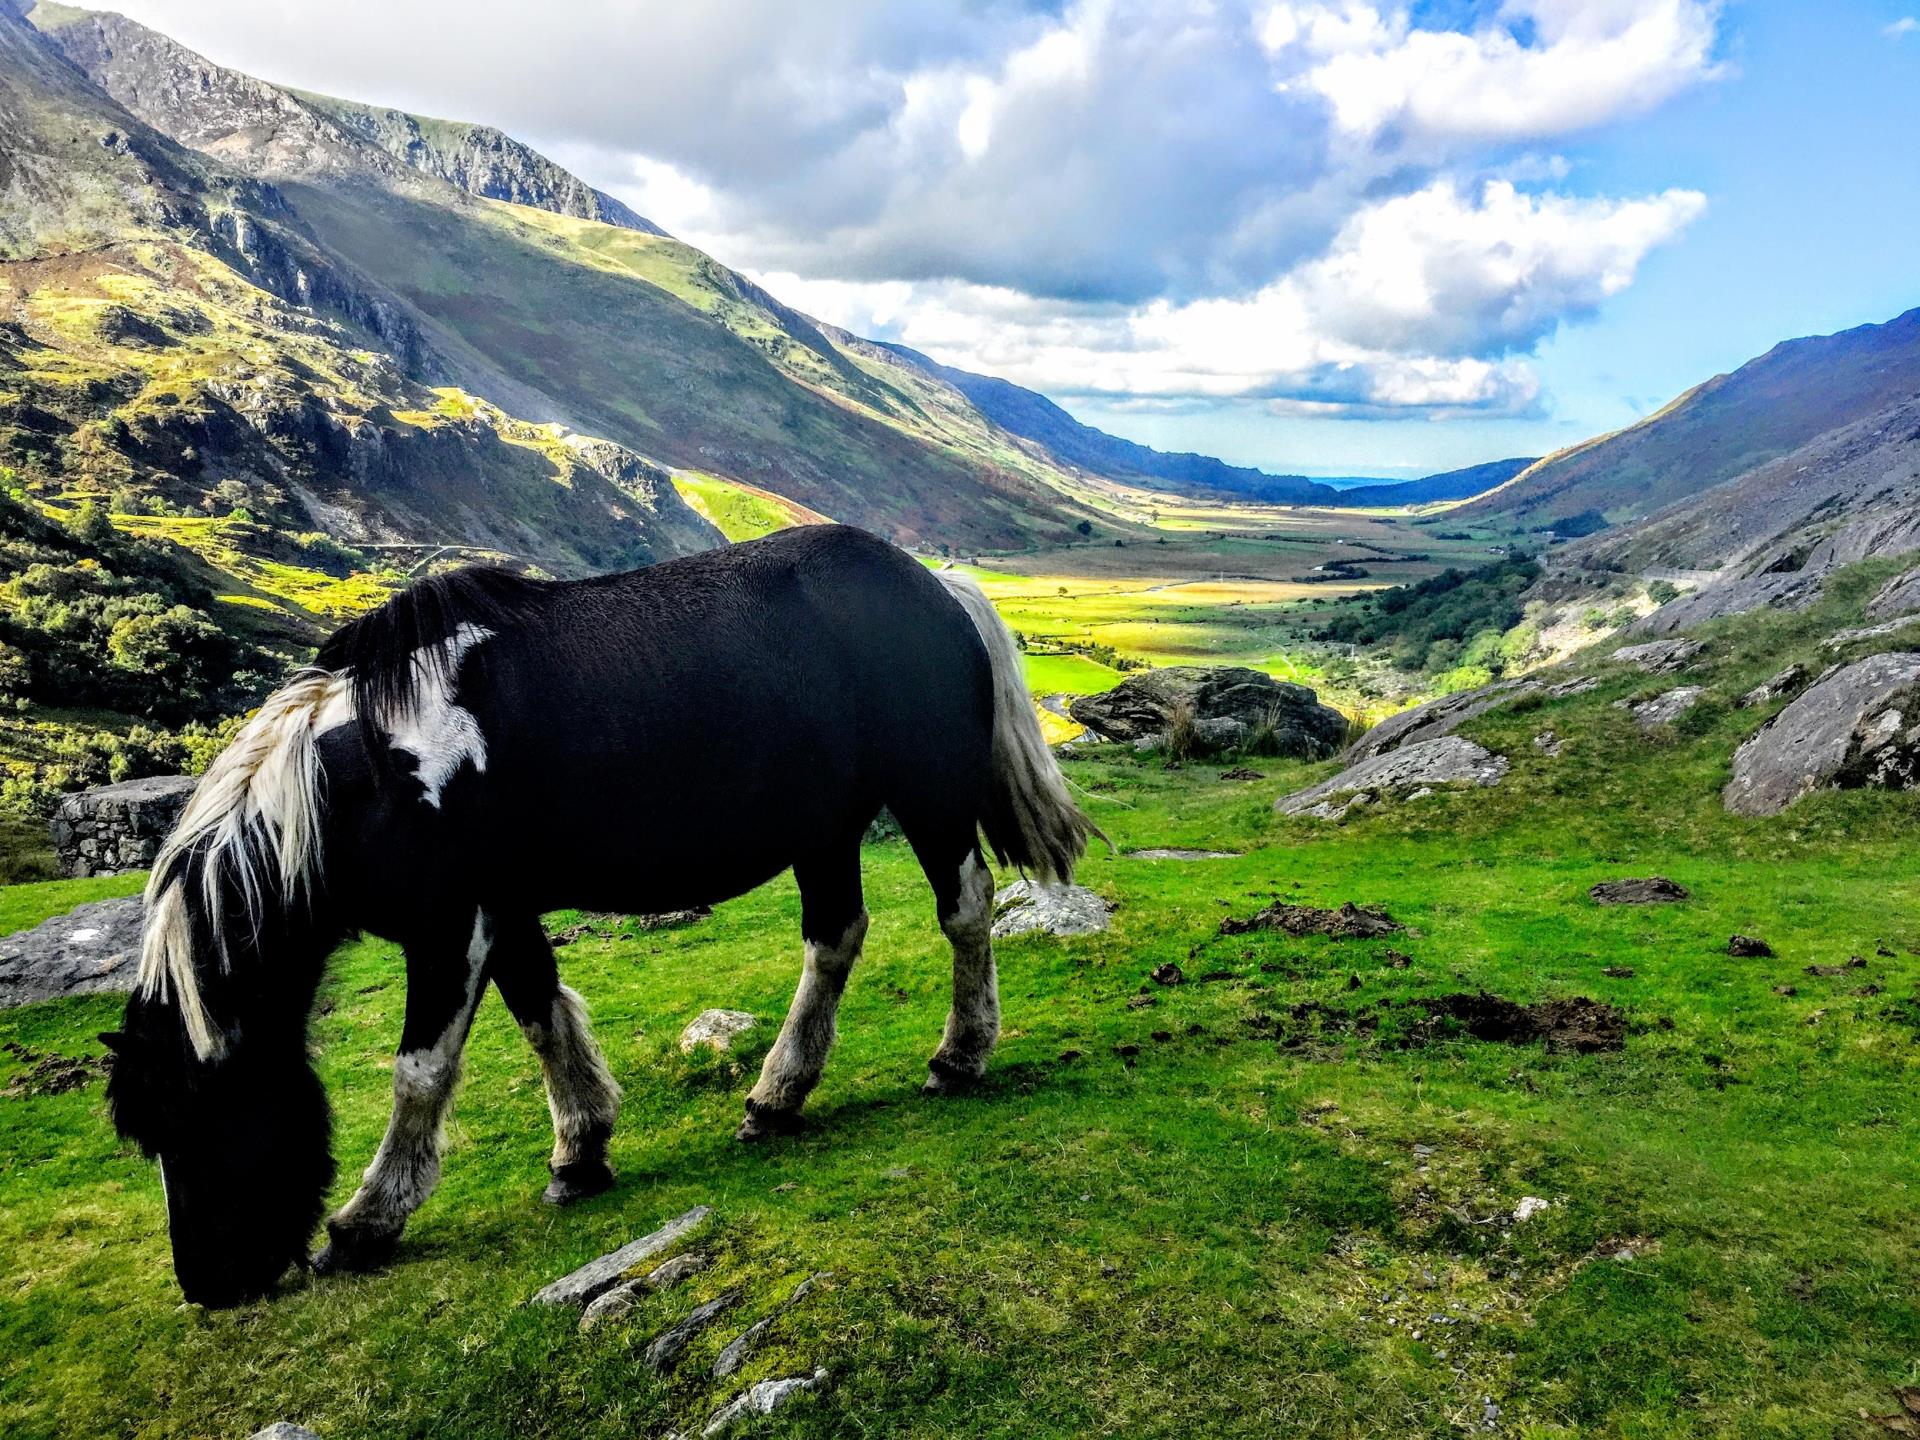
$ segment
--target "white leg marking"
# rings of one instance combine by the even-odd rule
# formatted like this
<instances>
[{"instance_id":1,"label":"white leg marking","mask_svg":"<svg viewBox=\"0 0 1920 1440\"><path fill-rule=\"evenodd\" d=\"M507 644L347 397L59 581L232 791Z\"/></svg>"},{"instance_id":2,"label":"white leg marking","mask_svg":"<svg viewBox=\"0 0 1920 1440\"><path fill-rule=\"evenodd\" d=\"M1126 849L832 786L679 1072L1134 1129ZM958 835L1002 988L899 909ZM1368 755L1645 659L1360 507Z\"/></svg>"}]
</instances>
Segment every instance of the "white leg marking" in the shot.
<instances>
[{"instance_id":1,"label":"white leg marking","mask_svg":"<svg viewBox=\"0 0 1920 1440\"><path fill-rule=\"evenodd\" d=\"M607 1141L617 1117L621 1093L592 1035L584 1002L575 991L561 985L555 994L548 1023L533 1022L521 1028L541 1062L556 1139L551 1164L555 1170L575 1162L604 1159Z\"/></svg>"},{"instance_id":2,"label":"white leg marking","mask_svg":"<svg viewBox=\"0 0 1920 1440\"><path fill-rule=\"evenodd\" d=\"M953 948L953 999L942 1041L934 1057L936 1077L942 1066L971 1078L982 1076L999 1034L1000 1016L996 972L991 941L993 876L977 856L969 855L961 868L959 897L954 914L942 918L941 925Z\"/></svg>"},{"instance_id":3,"label":"white leg marking","mask_svg":"<svg viewBox=\"0 0 1920 1440\"><path fill-rule=\"evenodd\" d=\"M461 1054L480 991L493 933L484 911L477 911L467 954L468 970L462 1002L431 1047L400 1053L393 1067L394 1106L388 1129L355 1194L332 1219L330 1226L377 1236L395 1236L436 1185L440 1174L443 1123L460 1070Z\"/></svg>"},{"instance_id":4,"label":"white leg marking","mask_svg":"<svg viewBox=\"0 0 1920 1440\"><path fill-rule=\"evenodd\" d=\"M868 925L868 915L863 909L831 947L807 941L803 974L778 1038L765 1060L762 1073L749 1098L757 1104L782 1112L797 1110L818 1081L835 1037L835 1014L849 974L860 953Z\"/></svg>"}]
</instances>

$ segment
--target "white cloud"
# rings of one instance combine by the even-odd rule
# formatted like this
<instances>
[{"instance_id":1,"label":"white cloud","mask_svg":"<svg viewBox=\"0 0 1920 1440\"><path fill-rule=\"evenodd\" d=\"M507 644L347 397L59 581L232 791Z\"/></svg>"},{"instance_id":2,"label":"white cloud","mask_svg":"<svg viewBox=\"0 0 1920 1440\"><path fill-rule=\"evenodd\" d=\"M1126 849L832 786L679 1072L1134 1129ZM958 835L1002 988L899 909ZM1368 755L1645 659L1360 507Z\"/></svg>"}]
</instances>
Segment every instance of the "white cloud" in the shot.
<instances>
[{"instance_id":1,"label":"white cloud","mask_svg":"<svg viewBox=\"0 0 1920 1440\"><path fill-rule=\"evenodd\" d=\"M873 0L794 6L763 0L582 0L545 9L532 30L523 0L338 0L326 7L259 5L256 0L118 0L122 8L224 61L293 84L496 123L535 142L675 233L754 273L798 307L1042 389L1174 405L1203 396L1343 412L1521 410L1542 403L1525 354L1560 325L1589 316L1700 211L1701 196L1684 190L1604 200L1571 192L1580 170L1563 153L1580 131L1630 120L1714 75L1719 0L1480 0L1451 28L1422 11L1352 0L1006 0L899 5Z\"/></svg>"},{"instance_id":2,"label":"white cloud","mask_svg":"<svg viewBox=\"0 0 1920 1440\"><path fill-rule=\"evenodd\" d=\"M1887 37L1896 41L1920 31L1920 17L1908 15L1895 20L1884 27L1883 34Z\"/></svg>"}]
</instances>

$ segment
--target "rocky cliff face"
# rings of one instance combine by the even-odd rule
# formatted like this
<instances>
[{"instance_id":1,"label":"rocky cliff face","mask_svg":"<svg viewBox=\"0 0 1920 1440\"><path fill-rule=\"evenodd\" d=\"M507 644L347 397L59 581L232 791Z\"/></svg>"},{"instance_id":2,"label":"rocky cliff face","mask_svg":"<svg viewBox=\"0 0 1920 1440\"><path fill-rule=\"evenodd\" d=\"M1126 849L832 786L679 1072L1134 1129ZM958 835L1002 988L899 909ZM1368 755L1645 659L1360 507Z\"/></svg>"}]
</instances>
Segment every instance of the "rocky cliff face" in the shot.
<instances>
[{"instance_id":1,"label":"rocky cliff face","mask_svg":"<svg viewBox=\"0 0 1920 1440\"><path fill-rule=\"evenodd\" d=\"M290 92L311 109L407 165L473 194L657 235L666 233L617 199L598 190L523 143L491 126L431 119L393 109L371 106L305 92Z\"/></svg>"}]
</instances>

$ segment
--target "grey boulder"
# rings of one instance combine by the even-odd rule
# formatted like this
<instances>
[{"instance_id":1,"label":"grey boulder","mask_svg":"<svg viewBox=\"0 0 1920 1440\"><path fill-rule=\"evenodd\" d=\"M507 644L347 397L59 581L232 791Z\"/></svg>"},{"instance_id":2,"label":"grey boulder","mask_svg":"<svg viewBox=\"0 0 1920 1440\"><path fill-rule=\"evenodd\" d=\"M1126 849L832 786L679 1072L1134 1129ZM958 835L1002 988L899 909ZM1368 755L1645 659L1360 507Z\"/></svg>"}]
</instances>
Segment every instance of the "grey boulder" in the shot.
<instances>
[{"instance_id":1,"label":"grey boulder","mask_svg":"<svg viewBox=\"0 0 1920 1440\"><path fill-rule=\"evenodd\" d=\"M828 1377L825 1368L817 1368L811 1376L761 1381L726 1404L712 1415L701 1432L703 1438L720 1434L742 1419L768 1416L784 1406L800 1394L820 1388Z\"/></svg>"},{"instance_id":2,"label":"grey boulder","mask_svg":"<svg viewBox=\"0 0 1920 1440\"><path fill-rule=\"evenodd\" d=\"M1807 794L1819 789L1872 787L1910 790L1920 787L1920 653L1896 652L1868 657L1829 674L1809 687L1740 747L1734 757L1732 777L1722 793L1727 810L1745 816L1775 815Z\"/></svg>"},{"instance_id":3,"label":"grey boulder","mask_svg":"<svg viewBox=\"0 0 1920 1440\"><path fill-rule=\"evenodd\" d=\"M1866 608L1866 617L1874 622L1888 620L1920 611L1920 567L1891 580L1876 593Z\"/></svg>"},{"instance_id":4,"label":"grey boulder","mask_svg":"<svg viewBox=\"0 0 1920 1440\"><path fill-rule=\"evenodd\" d=\"M703 1046L721 1053L731 1052L737 1039L758 1025L758 1018L749 1012L724 1009L709 1009L702 1012L685 1027L679 1039L679 1050L689 1054Z\"/></svg>"},{"instance_id":5,"label":"grey boulder","mask_svg":"<svg viewBox=\"0 0 1920 1440\"><path fill-rule=\"evenodd\" d=\"M68 914L47 920L35 928L0 939L0 1009L68 995L107 991L130 992L136 977L145 905L138 895L83 904Z\"/></svg>"},{"instance_id":6,"label":"grey boulder","mask_svg":"<svg viewBox=\"0 0 1920 1440\"><path fill-rule=\"evenodd\" d=\"M1631 703L1624 701L1616 702L1619 708L1627 710L1637 724L1644 729L1652 729L1658 726L1672 723L1698 703L1703 691L1701 686L1680 686L1641 702Z\"/></svg>"},{"instance_id":7,"label":"grey boulder","mask_svg":"<svg viewBox=\"0 0 1920 1440\"><path fill-rule=\"evenodd\" d=\"M545 1287L533 1296L531 1303L552 1305L569 1304L584 1306L619 1283L628 1273L671 1247L705 1222L712 1213L711 1207L700 1205L673 1219L659 1229L616 1250L591 1261Z\"/></svg>"},{"instance_id":8,"label":"grey boulder","mask_svg":"<svg viewBox=\"0 0 1920 1440\"><path fill-rule=\"evenodd\" d=\"M1701 642L1675 639L1668 639L1623 647L1615 651L1610 658L1618 662L1630 664L1648 674L1668 674L1679 670L1705 649Z\"/></svg>"},{"instance_id":9,"label":"grey boulder","mask_svg":"<svg viewBox=\"0 0 1920 1440\"><path fill-rule=\"evenodd\" d=\"M1084 886L1044 886L1023 878L1000 890L995 897L995 917L991 933L996 939L1038 931L1061 936L1078 936L1107 930L1113 908L1106 900Z\"/></svg>"},{"instance_id":10,"label":"grey boulder","mask_svg":"<svg viewBox=\"0 0 1920 1440\"><path fill-rule=\"evenodd\" d=\"M1330 779L1279 800L1275 807L1281 814L1327 819L1341 819L1357 806L1383 799L1412 798L1439 785L1492 786L1508 772L1509 760L1459 736L1443 736L1435 739L1415 742L1359 762Z\"/></svg>"},{"instance_id":11,"label":"grey boulder","mask_svg":"<svg viewBox=\"0 0 1920 1440\"><path fill-rule=\"evenodd\" d=\"M1767 704L1775 700L1797 692L1805 687L1810 677L1806 667L1794 662L1778 672L1760 685L1745 693L1738 702L1740 709L1753 708Z\"/></svg>"},{"instance_id":12,"label":"grey boulder","mask_svg":"<svg viewBox=\"0 0 1920 1440\"><path fill-rule=\"evenodd\" d=\"M1167 734L1177 710L1190 709L1203 747L1230 749L1271 720L1276 753L1303 758L1323 758L1336 752L1345 736L1346 718L1321 702L1310 688L1276 681L1262 672L1242 667L1169 667L1138 673L1103 694L1076 697L1068 706L1073 719L1104 739L1129 743L1159 740Z\"/></svg>"},{"instance_id":13,"label":"grey boulder","mask_svg":"<svg viewBox=\"0 0 1920 1440\"><path fill-rule=\"evenodd\" d=\"M1451 734L1459 725L1514 698L1541 688L1536 680L1502 680L1478 688L1447 695L1393 715L1371 728L1348 751L1345 758L1353 763L1390 752L1402 746Z\"/></svg>"}]
</instances>

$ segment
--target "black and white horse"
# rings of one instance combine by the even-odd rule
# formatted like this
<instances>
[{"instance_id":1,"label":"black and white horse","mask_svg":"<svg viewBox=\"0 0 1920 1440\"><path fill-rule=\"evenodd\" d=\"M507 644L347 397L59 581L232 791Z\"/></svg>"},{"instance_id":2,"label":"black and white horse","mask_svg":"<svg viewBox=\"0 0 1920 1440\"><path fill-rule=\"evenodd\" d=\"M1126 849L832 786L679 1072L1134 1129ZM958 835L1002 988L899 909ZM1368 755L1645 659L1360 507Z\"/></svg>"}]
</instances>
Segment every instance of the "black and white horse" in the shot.
<instances>
[{"instance_id":1,"label":"black and white horse","mask_svg":"<svg viewBox=\"0 0 1920 1440\"><path fill-rule=\"evenodd\" d=\"M1013 640L977 587L855 529L822 525L606 578L556 584L478 568L424 581L331 637L312 667L270 698L206 774L152 871L142 960L108 1092L117 1128L160 1161L176 1275L189 1299L225 1305L263 1296L305 1252L333 1173L325 1093L305 1054L308 1017L328 954L358 931L393 939L405 950L407 988L390 1126L358 1190L330 1221L320 1269L380 1265L438 1178L441 1128L477 1003L492 981L542 1064L555 1134L547 1199L563 1203L612 1185L606 1152L620 1097L574 991L562 986L539 917L562 906L645 914L737 897L791 866L801 891L804 970L787 1018L747 1101L742 1140L793 1127L834 1040L836 1007L867 928L860 872L861 836L883 804L896 816L927 876L953 953L953 1005L926 1084L936 1093L980 1078L999 1029L991 933L993 882L979 844L1044 880L1068 879L1094 828L1073 803L1037 725Z\"/></svg>"}]
</instances>

